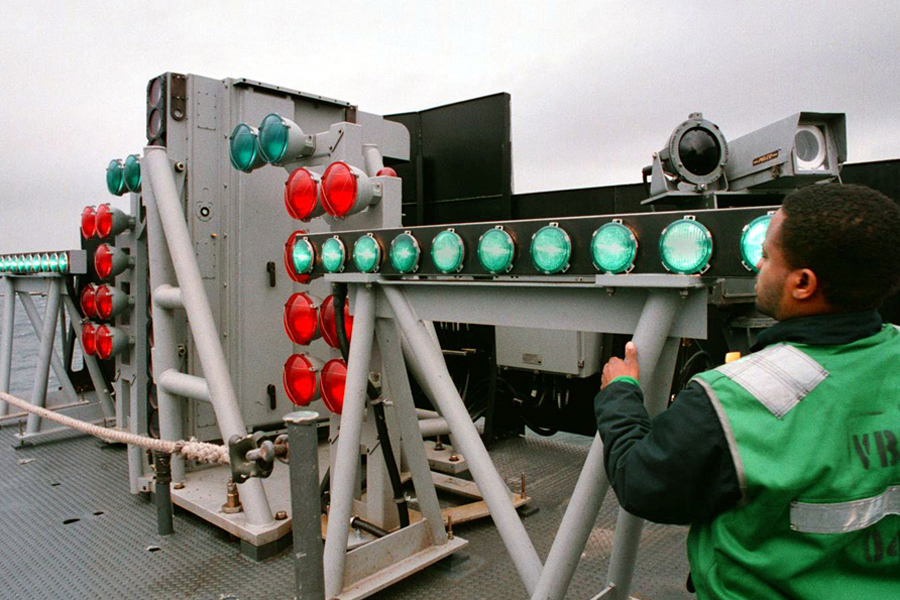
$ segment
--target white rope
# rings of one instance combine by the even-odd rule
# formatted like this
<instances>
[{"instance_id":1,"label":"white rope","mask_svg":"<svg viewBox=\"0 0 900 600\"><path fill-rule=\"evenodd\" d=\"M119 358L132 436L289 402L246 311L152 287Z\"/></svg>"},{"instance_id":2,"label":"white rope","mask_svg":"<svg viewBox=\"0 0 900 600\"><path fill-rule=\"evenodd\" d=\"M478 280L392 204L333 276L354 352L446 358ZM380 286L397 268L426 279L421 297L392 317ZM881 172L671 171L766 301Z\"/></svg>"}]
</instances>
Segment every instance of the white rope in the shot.
<instances>
[{"instance_id":1,"label":"white rope","mask_svg":"<svg viewBox=\"0 0 900 600\"><path fill-rule=\"evenodd\" d=\"M151 450L168 454L181 454L186 458L201 462L229 464L230 460L227 447L199 441L193 439L186 441L171 441L152 438L114 429L102 427L63 415L41 407L35 406L24 400L0 391L0 400L26 411L104 440L134 445Z\"/></svg>"}]
</instances>

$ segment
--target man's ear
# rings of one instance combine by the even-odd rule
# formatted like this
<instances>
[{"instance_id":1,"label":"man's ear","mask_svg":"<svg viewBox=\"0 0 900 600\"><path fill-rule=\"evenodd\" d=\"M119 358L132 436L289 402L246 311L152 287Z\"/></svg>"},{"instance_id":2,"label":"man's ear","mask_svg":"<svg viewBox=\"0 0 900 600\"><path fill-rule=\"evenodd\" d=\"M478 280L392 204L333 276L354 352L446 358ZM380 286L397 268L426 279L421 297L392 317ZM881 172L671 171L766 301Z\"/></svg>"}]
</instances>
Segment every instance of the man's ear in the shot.
<instances>
[{"instance_id":1,"label":"man's ear","mask_svg":"<svg viewBox=\"0 0 900 600\"><path fill-rule=\"evenodd\" d=\"M808 300L814 296L819 289L817 277L813 271L807 268L794 270L789 276L790 293L793 299L800 301Z\"/></svg>"}]
</instances>

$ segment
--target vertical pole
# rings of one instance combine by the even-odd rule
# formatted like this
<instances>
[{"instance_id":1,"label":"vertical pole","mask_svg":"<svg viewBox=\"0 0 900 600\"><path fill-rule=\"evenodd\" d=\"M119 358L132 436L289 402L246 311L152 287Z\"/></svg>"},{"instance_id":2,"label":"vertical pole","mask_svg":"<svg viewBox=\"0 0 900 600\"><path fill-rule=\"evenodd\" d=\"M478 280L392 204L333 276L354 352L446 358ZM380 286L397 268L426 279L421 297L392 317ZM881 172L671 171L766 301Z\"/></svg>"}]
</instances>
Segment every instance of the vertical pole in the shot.
<instances>
[{"instance_id":1,"label":"vertical pole","mask_svg":"<svg viewBox=\"0 0 900 600\"><path fill-rule=\"evenodd\" d=\"M423 442L401 349L401 339L395 321L378 318L376 325L376 333L383 360L384 382L387 396L393 401L400 433L403 454L406 456L420 510L423 516L427 520L433 543L440 545L447 543L447 536Z\"/></svg>"},{"instance_id":2,"label":"vertical pole","mask_svg":"<svg viewBox=\"0 0 900 600\"><path fill-rule=\"evenodd\" d=\"M88 369L89 374L102 408L102 412L106 418L114 415L114 405L98 362L95 356L83 354L83 360ZM66 295L61 299L73 325L73 330L79 343L82 343L82 334L79 325L81 318L72 298Z\"/></svg>"},{"instance_id":3,"label":"vertical pole","mask_svg":"<svg viewBox=\"0 0 900 600\"><path fill-rule=\"evenodd\" d=\"M16 298L14 278L6 275L3 279L3 287L4 301L1 327L0 332L0 392L8 393L10 384L12 354L13 348L15 306ZM0 401L0 418L8 414L8 406L6 402Z\"/></svg>"},{"instance_id":4,"label":"vertical pole","mask_svg":"<svg viewBox=\"0 0 900 600\"><path fill-rule=\"evenodd\" d=\"M402 291L391 286L382 286L383 291L405 336L419 356L421 366L438 403L440 411L447 421L456 442L468 461L471 473L482 494L506 548L529 595L534 592L543 567L534 547L512 503L508 487L495 468L448 373L443 357L422 323L416 316Z\"/></svg>"},{"instance_id":5,"label":"vertical pole","mask_svg":"<svg viewBox=\"0 0 900 600\"><path fill-rule=\"evenodd\" d=\"M61 282L59 277L49 278L48 294L37 364L32 391L31 404L35 406L45 407L48 380L56 330L57 318L59 313ZM39 431L41 420L37 414L29 414L26 427L26 434L34 434Z\"/></svg>"},{"instance_id":6,"label":"vertical pole","mask_svg":"<svg viewBox=\"0 0 900 600\"><path fill-rule=\"evenodd\" d=\"M53 371L60 383L65 393L69 398L71 402L75 402L79 398L66 372L62 362L57 352L53 350L50 357L50 365ZM44 323L30 295L26 293L20 293L20 298L21 302L34 331L36 336L41 336L44 329Z\"/></svg>"},{"instance_id":7,"label":"vertical pole","mask_svg":"<svg viewBox=\"0 0 900 600\"><path fill-rule=\"evenodd\" d=\"M153 456L155 476L155 498L157 510L158 535L170 535L174 533L173 524L173 505L171 499L170 485L172 481L171 474L171 455L161 452L154 452Z\"/></svg>"},{"instance_id":8,"label":"vertical pole","mask_svg":"<svg viewBox=\"0 0 900 600\"><path fill-rule=\"evenodd\" d=\"M323 548L321 536L321 509L319 491L317 425L318 413L311 411L296 411L285 416L284 420L287 425L289 445L289 471L292 514L293 556L295 579L295 596L297 600L325 600L325 589L323 567Z\"/></svg>"},{"instance_id":9,"label":"vertical pole","mask_svg":"<svg viewBox=\"0 0 900 600\"><path fill-rule=\"evenodd\" d=\"M145 148L143 164L147 170L147 181L152 192L173 265L177 266L176 273L192 335L210 391L210 398L223 439L228 441L233 435L245 436L247 431L234 389L210 304L206 293L177 191L172 168L164 147L150 146ZM275 522L261 481L256 477L239 486L247 523L252 526L265 526Z\"/></svg>"},{"instance_id":10,"label":"vertical pole","mask_svg":"<svg viewBox=\"0 0 900 600\"><path fill-rule=\"evenodd\" d=\"M642 378L646 405L651 417L660 412L666 407L678 341L668 336L682 301L677 291L651 290L647 299L633 338L638 354L638 362ZM628 600L638 553L643 520L620 509L616 526L613 548L608 571L608 598L619 600Z\"/></svg>"},{"instance_id":11,"label":"vertical pole","mask_svg":"<svg viewBox=\"0 0 900 600\"><path fill-rule=\"evenodd\" d=\"M326 540L324 549L325 583L326 596L330 598L338 596L343 588L343 580L354 491L358 474L360 441L364 415L366 408L365 398L374 333L374 293L369 287L357 286L354 315L353 338L350 348L344 398L335 462L331 475L331 503Z\"/></svg>"},{"instance_id":12,"label":"vertical pole","mask_svg":"<svg viewBox=\"0 0 900 600\"><path fill-rule=\"evenodd\" d=\"M143 191L146 210L146 224L150 288L151 293L153 344L150 350L153 375L153 381L159 381L161 374L169 370L179 371L177 326L173 309L163 306L156 301L156 290L164 286L174 286L177 282L174 267L166 245L166 240L153 189L147 185ZM184 439L183 400L167 391L162 386L156 385L156 390L159 430L160 438L168 440L177 440ZM185 461L182 456L173 456L171 461L172 479L177 483L184 481Z\"/></svg>"},{"instance_id":13,"label":"vertical pole","mask_svg":"<svg viewBox=\"0 0 900 600\"><path fill-rule=\"evenodd\" d=\"M560 600L564 597L575 571L609 487L603 460L603 445L599 434L595 434L591 447L578 479L567 509L554 540L535 592L531 596L532 600Z\"/></svg>"}]
</instances>

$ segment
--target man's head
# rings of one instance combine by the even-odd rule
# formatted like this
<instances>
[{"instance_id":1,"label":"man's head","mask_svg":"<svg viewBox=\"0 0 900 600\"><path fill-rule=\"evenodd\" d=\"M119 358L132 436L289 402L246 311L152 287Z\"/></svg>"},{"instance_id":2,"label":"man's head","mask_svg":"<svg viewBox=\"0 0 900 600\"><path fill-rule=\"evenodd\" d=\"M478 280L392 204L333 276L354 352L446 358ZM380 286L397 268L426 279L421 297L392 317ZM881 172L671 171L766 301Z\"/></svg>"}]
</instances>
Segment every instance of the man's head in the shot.
<instances>
[{"instance_id":1,"label":"man's head","mask_svg":"<svg viewBox=\"0 0 900 600\"><path fill-rule=\"evenodd\" d=\"M883 194L862 186L827 184L804 187L788 196L770 224L764 246L757 283L757 306L760 311L779 320L802 316L835 312L849 312L877 308L886 296L900 286L900 208Z\"/></svg>"}]
</instances>

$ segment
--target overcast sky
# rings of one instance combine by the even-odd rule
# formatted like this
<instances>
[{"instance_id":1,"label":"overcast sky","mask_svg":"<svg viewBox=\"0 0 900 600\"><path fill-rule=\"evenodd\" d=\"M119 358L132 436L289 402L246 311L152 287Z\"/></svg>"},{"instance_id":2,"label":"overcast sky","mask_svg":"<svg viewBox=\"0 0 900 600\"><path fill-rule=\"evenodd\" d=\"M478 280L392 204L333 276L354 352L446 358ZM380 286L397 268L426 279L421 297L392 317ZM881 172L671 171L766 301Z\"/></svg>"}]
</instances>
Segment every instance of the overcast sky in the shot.
<instances>
[{"instance_id":1,"label":"overcast sky","mask_svg":"<svg viewBox=\"0 0 900 600\"><path fill-rule=\"evenodd\" d=\"M520 192L634 182L677 125L693 111L702 111L730 140L798 111L847 112L849 162L900 158L900 3L895 0L799 2L700 1L434 2L265 2L71 1L21 2L2 0L0 12L0 253L77 247L81 207L111 200L105 186L105 166L111 158L139 152L145 143L145 87L149 79L167 70L216 78L244 77L348 101L368 112L383 114L417 110L498 92L511 93L514 190Z\"/></svg>"}]
</instances>

